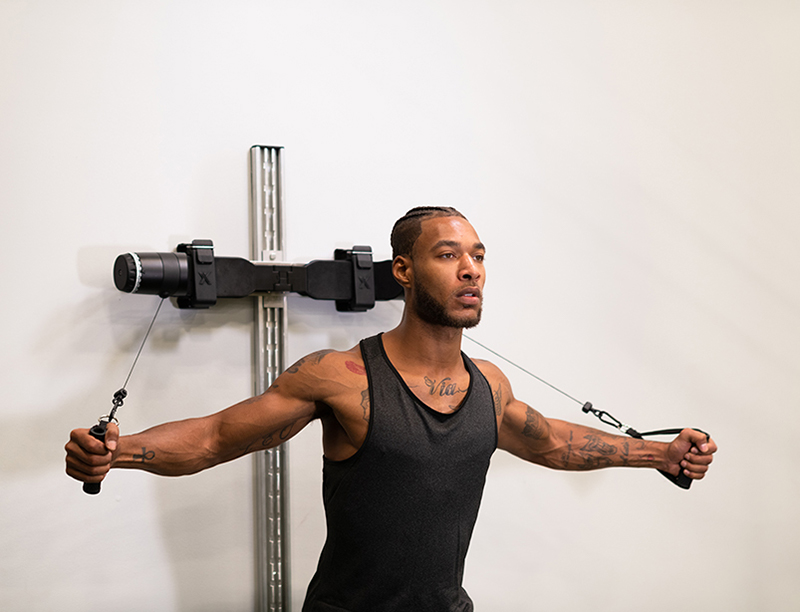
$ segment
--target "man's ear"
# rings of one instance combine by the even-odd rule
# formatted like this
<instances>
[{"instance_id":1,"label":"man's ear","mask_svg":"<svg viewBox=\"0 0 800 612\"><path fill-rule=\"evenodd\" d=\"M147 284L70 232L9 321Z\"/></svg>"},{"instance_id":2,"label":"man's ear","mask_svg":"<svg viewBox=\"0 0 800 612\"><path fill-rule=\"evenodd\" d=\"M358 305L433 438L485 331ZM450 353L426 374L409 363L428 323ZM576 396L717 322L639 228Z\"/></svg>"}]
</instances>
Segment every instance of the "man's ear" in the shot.
<instances>
[{"instance_id":1,"label":"man's ear","mask_svg":"<svg viewBox=\"0 0 800 612\"><path fill-rule=\"evenodd\" d=\"M413 275L412 264L410 257L402 255L395 257L392 263L392 272L395 279L403 288L407 289L411 288Z\"/></svg>"}]
</instances>

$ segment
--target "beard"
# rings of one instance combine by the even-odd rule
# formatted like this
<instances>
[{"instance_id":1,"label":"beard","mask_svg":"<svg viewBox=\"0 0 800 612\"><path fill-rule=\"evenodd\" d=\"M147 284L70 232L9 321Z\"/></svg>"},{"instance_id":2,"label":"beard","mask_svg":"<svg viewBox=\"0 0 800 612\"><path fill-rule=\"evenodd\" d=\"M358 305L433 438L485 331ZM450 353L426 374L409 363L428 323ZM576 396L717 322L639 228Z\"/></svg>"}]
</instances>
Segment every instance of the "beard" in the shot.
<instances>
[{"instance_id":1,"label":"beard","mask_svg":"<svg viewBox=\"0 0 800 612\"><path fill-rule=\"evenodd\" d=\"M443 304L436 300L415 277L413 282L414 294L414 310L420 319L430 324L446 327L464 329L468 329L477 326L480 321L482 313L482 302L476 313L473 311L468 318L458 318L451 315L447 312Z\"/></svg>"}]
</instances>

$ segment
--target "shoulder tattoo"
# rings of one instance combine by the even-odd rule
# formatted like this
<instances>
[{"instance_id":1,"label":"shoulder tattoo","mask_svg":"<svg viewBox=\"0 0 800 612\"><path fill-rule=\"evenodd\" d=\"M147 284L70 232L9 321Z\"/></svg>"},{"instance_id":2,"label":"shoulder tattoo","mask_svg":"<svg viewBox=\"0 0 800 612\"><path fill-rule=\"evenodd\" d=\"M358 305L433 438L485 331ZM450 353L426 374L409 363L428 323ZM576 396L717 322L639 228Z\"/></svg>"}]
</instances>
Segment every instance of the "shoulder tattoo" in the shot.
<instances>
[{"instance_id":1,"label":"shoulder tattoo","mask_svg":"<svg viewBox=\"0 0 800 612\"><path fill-rule=\"evenodd\" d=\"M285 370L290 374L294 374L298 372L301 366L308 362L312 365L318 365L325 356L336 351L329 349L325 349L310 354L302 358Z\"/></svg>"},{"instance_id":2,"label":"shoulder tattoo","mask_svg":"<svg viewBox=\"0 0 800 612\"><path fill-rule=\"evenodd\" d=\"M366 375L366 368L363 366L349 360L345 362L346 368L351 372L355 374L362 375Z\"/></svg>"}]
</instances>

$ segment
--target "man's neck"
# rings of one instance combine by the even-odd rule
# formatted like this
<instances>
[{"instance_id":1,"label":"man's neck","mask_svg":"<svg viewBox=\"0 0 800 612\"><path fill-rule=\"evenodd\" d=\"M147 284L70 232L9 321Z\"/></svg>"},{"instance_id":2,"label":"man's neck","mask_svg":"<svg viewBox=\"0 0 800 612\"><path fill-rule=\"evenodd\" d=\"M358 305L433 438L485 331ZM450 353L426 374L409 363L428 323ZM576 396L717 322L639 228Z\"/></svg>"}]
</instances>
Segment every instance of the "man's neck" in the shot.
<instances>
[{"instance_id":1,"label":"man's neck","mask_svg":"<svg viewBox=\"0 0 800 612\"><path fill-rule=\"evenodd\" d=\"M384 346L390 359L398 370L412 374L417 373L445 372L450 373L453 369L464 368L461 356L462 329L430 324L405 312L403 318L397 327L383 335Z\"/></svg>"}]
</instances>

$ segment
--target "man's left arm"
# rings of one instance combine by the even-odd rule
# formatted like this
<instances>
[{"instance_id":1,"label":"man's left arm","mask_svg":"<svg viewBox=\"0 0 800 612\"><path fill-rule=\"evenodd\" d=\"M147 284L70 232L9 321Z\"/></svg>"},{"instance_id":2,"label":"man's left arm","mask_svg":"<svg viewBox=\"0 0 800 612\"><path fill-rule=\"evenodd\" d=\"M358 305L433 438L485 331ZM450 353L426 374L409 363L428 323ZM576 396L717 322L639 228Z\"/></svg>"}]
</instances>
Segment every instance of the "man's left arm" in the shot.
<instances>
[{"instance_id":1,"label":"man's left arm","mask_svg":"<svg viewBox=\"0 0 800 612\"><path fill-rule=\"evenodd\" d=\"M607 467L652 467L677 476L682 470L690 479L703 479L717 449L716 443L705 434L691 429L685 429L670 443L639 439L607 433L593 428L560 420L546 418L533 408L514 398L508 381L501 375L492 386L497 388L494 399L502 402L502 413L499 425L498 446L525 460L552 468L566 470L589 470Z\"/></svg>"}]
</instances>

